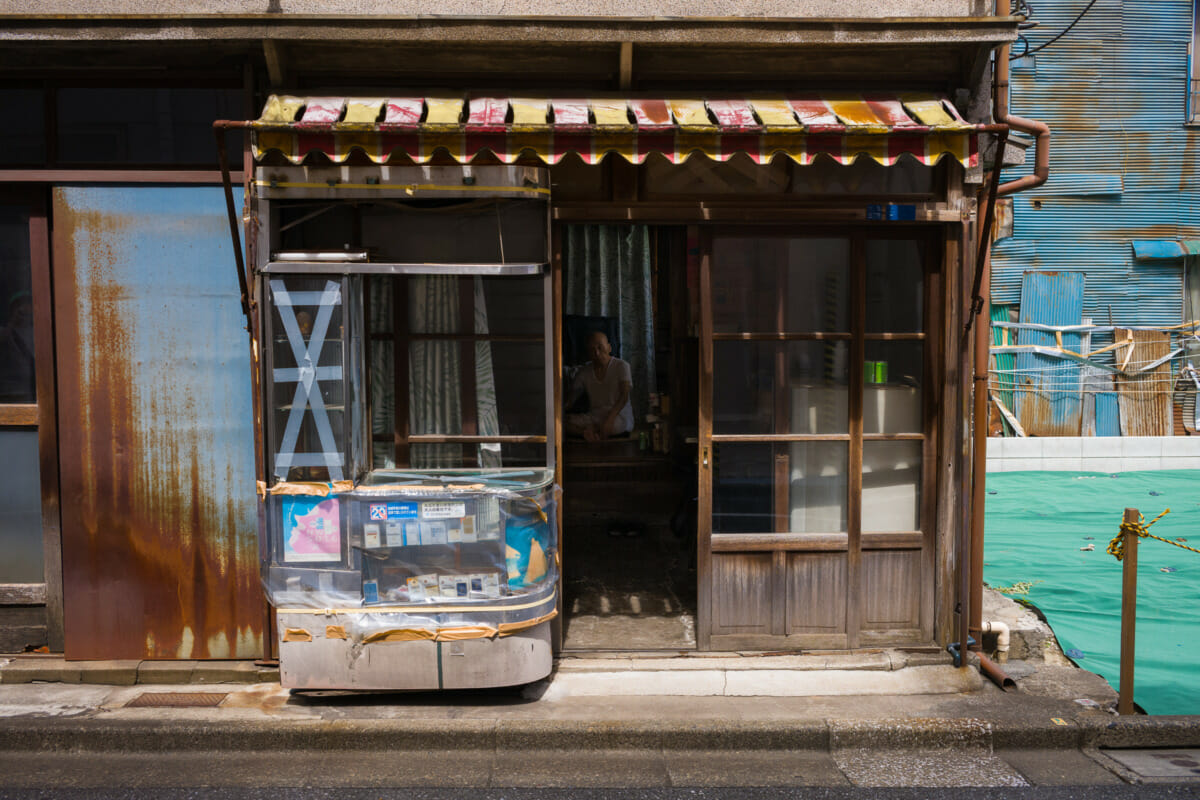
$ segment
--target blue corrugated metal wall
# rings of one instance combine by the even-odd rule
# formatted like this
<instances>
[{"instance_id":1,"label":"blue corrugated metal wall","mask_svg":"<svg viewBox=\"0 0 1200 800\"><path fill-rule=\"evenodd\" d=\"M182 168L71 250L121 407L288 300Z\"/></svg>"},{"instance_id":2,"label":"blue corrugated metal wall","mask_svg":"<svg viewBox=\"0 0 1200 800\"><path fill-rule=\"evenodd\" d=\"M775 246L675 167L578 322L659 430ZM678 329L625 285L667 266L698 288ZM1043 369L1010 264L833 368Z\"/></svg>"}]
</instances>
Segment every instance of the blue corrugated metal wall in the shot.
<instances>
[{"instance_id":1,"label":"blue corrugated metal wall","mask_svg":"<svg viewBox=\"0 0 1200 800\"><path fill-rule=\"evenodd\" d=\"M1134 263L1131 242L1136 239L1200 239L1200 130L1185 127L1188 57L1192 23L1192 0L1100 0L1066 36L1035 55L1034 68L1013 67L1011 109L1018 115L1044 120L1053 132L1050 179L1044 187L1014 196L1014 236L997 242L993 252L993 303L1019 303L1023 273L1028 270L1075 270L1087 273L1082 315L1098 324L1169 325L1182 321L1183 259ZM1034 5L1037 27L1024 32L1033 48L1064 30L1086 6L1089 0L1044 0ZM1027 168L1005 171L1006 181L1028 172ZM1105 345L1112 338L1093 336L1092 348Z\"/></svg>"}]
</instances>

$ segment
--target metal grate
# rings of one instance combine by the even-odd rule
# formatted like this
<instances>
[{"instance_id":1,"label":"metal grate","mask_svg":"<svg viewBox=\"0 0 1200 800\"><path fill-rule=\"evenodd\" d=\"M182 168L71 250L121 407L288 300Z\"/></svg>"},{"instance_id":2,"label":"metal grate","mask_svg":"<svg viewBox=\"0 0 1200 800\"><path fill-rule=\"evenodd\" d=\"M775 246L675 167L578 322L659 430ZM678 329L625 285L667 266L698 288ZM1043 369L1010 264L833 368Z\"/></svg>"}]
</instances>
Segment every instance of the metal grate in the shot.
<instances>
[{"instance_id":1,"label":"metal grate","mask_svg":"<svg viewBox=\"0 0 1200 800\"><path fill-rule=\"evenodd\" d=\"M148 692L140 695L128 703L125 707L216 707L226 698L228 693L206 692Z\"/></svg>"}]
</instances>

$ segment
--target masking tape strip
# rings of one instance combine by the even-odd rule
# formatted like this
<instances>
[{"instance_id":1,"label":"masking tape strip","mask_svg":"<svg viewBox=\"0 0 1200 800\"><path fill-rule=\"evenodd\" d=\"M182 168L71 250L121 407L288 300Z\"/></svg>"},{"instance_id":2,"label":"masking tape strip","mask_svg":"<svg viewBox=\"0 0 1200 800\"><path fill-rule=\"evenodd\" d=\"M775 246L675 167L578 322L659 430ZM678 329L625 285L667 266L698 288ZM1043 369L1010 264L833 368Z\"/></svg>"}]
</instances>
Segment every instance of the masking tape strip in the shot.
<instances>
[{"instance_id":1,"label":"masking tape strip","mask_svg":"<svg viewBox=\"0 0 1200 800\"><path fill-rule=\"evenodd\" d=\"M276 608L278 613L287 615L298 614L331 616L336 615L357 615L383 613L430 614L453 613L518 611L528 609L555 602L556 594L552 592L547 596L528 603L511 605L488 606L375 606L364 608L329 608L319 609L297 608Z\"/></svg>"},{"instance_id":2,"label":"masking tape strip","mask_svg":"<svg viewBox=\"0 0 1200 800\"><path fill-rule=\"evenodd\" d=\"M287 628L282 637L282 642L311 642L313 639L312 635L306 630L302 628Z\"/></svg>"},{"instance_id":3,"label":"masking tape strip","mask_svg":"<svg viewBox=\"0 0 1200 800\"><path fill-rule=\"evenodd\" d=\"M508 623L495 627L481 625L475 626L465 626L432 630L417 628L394 629L378 631L363 638L363 644L387 642L434 641L462 641L476 639L502 637L522 632L557 617L557 609L548 613L531 620L515 623Z\"/></svg>"},{"instance_id":4,"label":"masking tape strip","mask_svg":"<svg viewBox=\"0 0 1200 800\"><path fill-rule=\"evenodd\" d=\"M326 289L319 291L299 291L291 292L285 289L281 281L272 281L272 294L275 305L291 307L300 306L331 306L341 304L340 287L333 283L336 288L332 290L327 287L334 282L328 282Z\"/></svg>"},{"instance_id":5,"label":"masking tape strip","mask_svg":"<svg viewBox=\"0 0 1200 800\"><path fill-rule=\"evenodd\" d=\"M257 490L260 497L271 495L298 496L325 496L349 492L353 489L353 482L344 480L335 482L331 485L323 482L278 482L269 489L263 481L257 481Z\"/></svg>"},{"instance_id":6,"label":"masking tape strip","mask_svg":"<svg viewBox=\"0 0 1200 800\"><path fill-rule=\"evenodd\" d=\"M270 283L273 300L277 306L284 329L298 367L296 389L275 463L275 478L285 479L292 466L326 466L333 481L343 480L343 459L334 437L331 425L318 384L321 379L317 374L320 355L331 322L334 306L341 303L340 283L327 280L324 292L297 292L289 295L283 280L273 279ZM298 456L295 451L305 411L311 412L321 446L321 453ZM296 317L294 299L319 297L319 307L307 342ZM341 379L341 368L339 364L337 378Z\"/></svg>"},{"instance_id":7,"label":"masking tape strip","mask_svg":"<svg viewBox=\"0 0 1200 800\"><path fill-rule=\"evenodd\" d=\"M315 381L330 380L341 380L343 374L341 366L320 366L313 368L309 367L299 368L275 368L272 373L276 382L291 382L304 380L310 373Z\"/></svg>"}]
</instances>

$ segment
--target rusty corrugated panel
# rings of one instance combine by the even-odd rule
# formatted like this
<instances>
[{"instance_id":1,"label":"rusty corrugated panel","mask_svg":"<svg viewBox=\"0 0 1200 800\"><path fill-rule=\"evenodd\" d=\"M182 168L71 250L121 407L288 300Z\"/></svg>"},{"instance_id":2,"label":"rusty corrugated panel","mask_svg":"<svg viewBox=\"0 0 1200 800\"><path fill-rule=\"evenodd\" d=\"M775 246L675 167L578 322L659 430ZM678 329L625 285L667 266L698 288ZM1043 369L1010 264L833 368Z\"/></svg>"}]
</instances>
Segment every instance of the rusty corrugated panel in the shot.
<instances>
[{"instance_id":1,"label":"rusty corrugated panel","mask_svg":"<svg viewBox=\"0 0 1200 800\"><path fill-rule=\"evenodd\" d=\"M1181 322L1183 261L1135 261L1131 240L1200 239L1200 128L1186 126L1184 115L1188 81L1188 54L1195 4L1192 0L1104 0L1079 17L1091 0L1062 0L1035 5L1032 18L1038 25L1022 32L1032 48L1044 45L1078 18L1075 28L1027 61L1013 63L1011 109L1018 115L1044 120L1053 132L1050 179L1042 188L1015 195L1013 237L997 243L993 251L992 302L1017 303L1025 270L1082 270L1088 274L1082 315L1100 325L1167 326ZM1004 172L1005 181L1029 172L1034 161L1030 156L1025 166ZM1093 350L1112 343L1111 334L1093 335ZM1111 353L1100 358L1111 365Z\"/></svg>"},{"instance_id":2,"label":"rusty corrugated panel","mask_svg":"<svg viewBox=\"0 0 1200 800\"><path fill-rule=\"evenodd\" d=\"M1132 377L1117 375L1118 399L1122 435L1127 436L1172 436L1171 389L1171 371L1169 363L1165 363L1152 370ZM1114 332L1117 342L1132 338L1134 345L1132 355L1125 347L1117 350L1118 363L1128 363L1130 367L1150 364L1168 355L1171 351L1170 335L1164 332L1152 331L1133 331L1119 328Z\"/></svg>"},{"instance_id":3,"label":"rusty corrugated panel","mask_svg":"<svg viewBox=\"0 0 1200 800\"><path fill-rule=\"evenodd\" d=\"M214 187L58 187L53 194L53 250L59 393L63 576L67 657L72 659L247 658L262 654L264 602L258 578L254 482L255 478L248 350L221 189Z\"/></svg>"},{"instance_id":4,"label":"rusty corrugated panel","mask_svg":"<svg viewBox=\"0 0 1200 800\"><path fill-rule=\"evenodd\" d=\"M1080 436L1082 420L1081 369L1077 363L1030 352L1018 352L1015 359L1015 413L1028 436ZM1085 280L1083 272L1026 272L1023 278L1019 322L1049 325L1080 325ZM1056 348L1059 340L1054 333L1022 329L1017 344ZM1062 347L1076 353L1080 351L1082 336L1076 333L1062 335Z\"/></svg>"}]
</instances>

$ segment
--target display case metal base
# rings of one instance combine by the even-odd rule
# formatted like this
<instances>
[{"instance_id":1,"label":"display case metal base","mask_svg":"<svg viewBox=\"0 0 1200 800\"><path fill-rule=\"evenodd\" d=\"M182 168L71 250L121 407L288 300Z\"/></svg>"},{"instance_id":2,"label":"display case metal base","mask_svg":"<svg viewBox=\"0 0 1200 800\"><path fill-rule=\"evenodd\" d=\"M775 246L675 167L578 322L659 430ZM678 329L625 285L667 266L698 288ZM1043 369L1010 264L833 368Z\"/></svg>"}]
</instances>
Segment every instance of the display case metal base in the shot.
<instances>
[{"instance_id":1,"label":"display case metal base","mask_svg":"<svg viewBox=\"0 0 1200 800\"><path fill-rule=\"evenodd\" d=\"M438 642L425 640L394 642L382 641L365 644L338 636L354 628L348 616L334 613L328 616L277 610L276 618L279 635L280 684L287 689L373 690L427 690L483 688L515 686L539 680L549 675L553 664L550 621L509 636Z\"/></svg>"}]
</instances>

